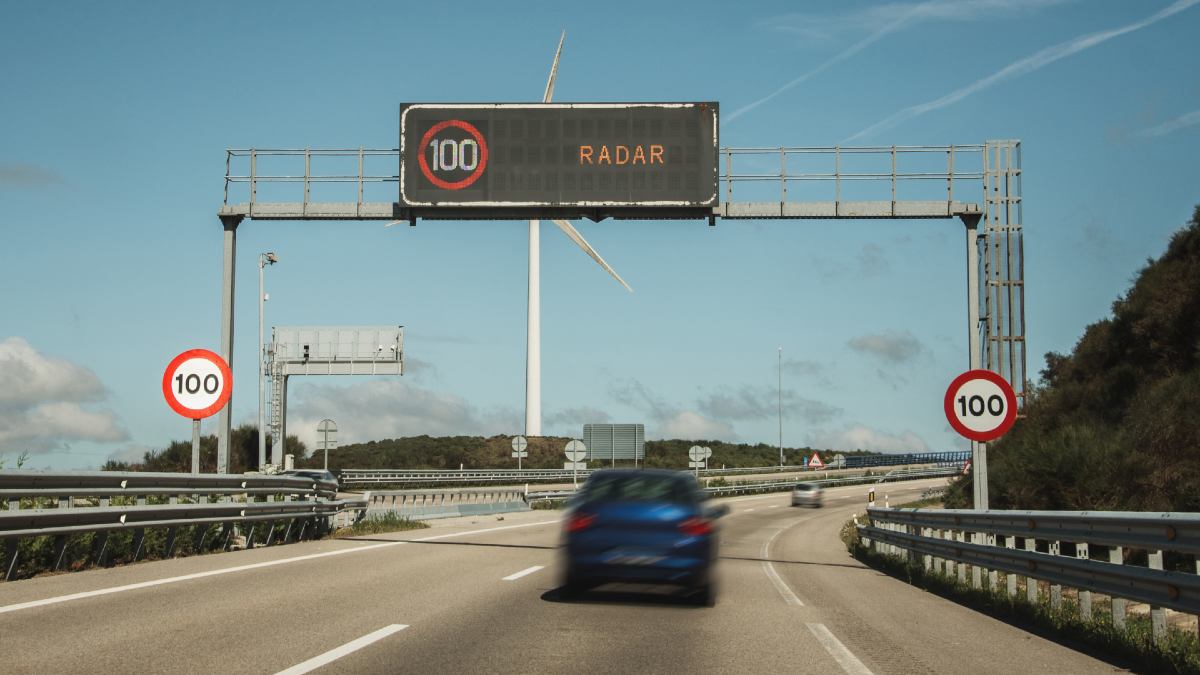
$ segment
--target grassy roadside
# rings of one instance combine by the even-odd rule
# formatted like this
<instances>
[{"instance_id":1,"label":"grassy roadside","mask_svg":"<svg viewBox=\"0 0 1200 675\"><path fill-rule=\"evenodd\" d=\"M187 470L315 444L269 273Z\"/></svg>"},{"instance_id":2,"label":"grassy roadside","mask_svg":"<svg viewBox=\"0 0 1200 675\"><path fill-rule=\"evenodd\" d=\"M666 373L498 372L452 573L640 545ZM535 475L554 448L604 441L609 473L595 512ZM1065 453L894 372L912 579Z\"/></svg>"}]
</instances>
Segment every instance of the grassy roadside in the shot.
<instances>
[{"instance_id":1,"label":"grassy roadside","mask_svg":"<svg viewBox=\"0 0 1200 675\"><path fill-rule=\"evenodd\" d=\"M1166 639L1156 643L1152 638L1149 617L1128 614L1125 629L1115 628L1105 603L1095 603L1093 617L1087 620L1082 617L1077 603L1065 596L1058 608L1052 608L1048 594L1042 593L1037 604L1026 601L1023 591L1010 598L1001 582L995 590L986 588L976 589L954 577L927 570L921 565L871 551L860 540L855 522L851 519L841 529L841 537L851 555L870 567L944 598L1066 644L1083 644L1118 661L1138 672L1155 673L1200 673L1200 641L1195 634L1169 626ZM902 508L916 508L941 505L941 497L905 504Z\"/></svg>"},{"instance_id":2,"label":"grassy roadside","mask_svg":"<svg viewBox=\"0 0 1200 675\"><path fill-rule=\"evenodd\" d=\"M422 521L412 520L407 517L401 516L393 512L386 512L381 514L368 517L347 527L337 529L331 534L332 538L342 538L365 535L429 528L428 524Z\"/></svg>"}]
</instances>

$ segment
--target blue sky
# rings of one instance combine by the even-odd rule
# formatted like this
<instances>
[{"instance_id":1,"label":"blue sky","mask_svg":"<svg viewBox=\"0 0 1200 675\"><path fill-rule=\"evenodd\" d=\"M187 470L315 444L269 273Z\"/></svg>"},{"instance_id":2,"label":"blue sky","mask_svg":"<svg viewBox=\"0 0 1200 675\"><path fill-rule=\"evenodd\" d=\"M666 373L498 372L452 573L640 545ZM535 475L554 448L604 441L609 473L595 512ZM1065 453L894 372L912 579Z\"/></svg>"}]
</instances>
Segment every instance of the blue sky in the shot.
<instances>
[{"instance_id":1,"label":"blue sky","mask_svg":"<svg viewBox=\"0 0 1200 675\"><path fill-rule=\"evenodd\" d=\"M936 0L928 2L687 3L461 3L4 3L0 25L0 233L0 457L30 451L32 467L88 468L187 437L190 426L161 400L161 371L176 353L195 347L218 348L222 180L226 147L395 147L401 101L538 101L560 30L568 31L555 96L557 101L721 101L722 145L963 144L1013 137L1023 140L1028 337L1031 374L1047 350L1069 351L1086 325L1105 315L1147 257L1157 255L1200 200L1193 160L1200 150L1199 8L1186 1ZM776 443L776 348L784 347L784 444L890 450L959 448L940 408L944 388L967 364L962 227L957 221L655 222L577 222L580 231L636 290L629 295L547 222L542 227L544 432L577 436L588 421L645 422L648 435ZM337 419L343 442L419 434L509 434L523 430L527 224L520 222L422 222L416 229L361 222L247 222L239 230L234 420L255 419L256 254L273 249L282 261L268 271L268 325L404 324L409 373L402 378L295 379L288 428L310 441L322 416Z\"/></svg>"}]
</instances>

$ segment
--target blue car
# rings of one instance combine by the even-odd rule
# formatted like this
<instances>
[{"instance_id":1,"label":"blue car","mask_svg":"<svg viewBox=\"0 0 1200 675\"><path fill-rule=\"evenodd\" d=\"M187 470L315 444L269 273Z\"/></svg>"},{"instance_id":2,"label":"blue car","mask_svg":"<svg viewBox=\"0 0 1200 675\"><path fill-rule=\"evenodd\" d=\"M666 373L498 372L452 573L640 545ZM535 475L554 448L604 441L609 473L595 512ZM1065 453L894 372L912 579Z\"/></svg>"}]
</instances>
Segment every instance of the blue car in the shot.
<instances>
[{"instance_id":1,"label":"blue car","mask_svg":"<svg viewBox=\"0 0 1200 675\"><path fill-rule=\"evenodd\" d=\"M614 582L625 583L673 584L685 587L707 606L715 604L713 569L718 549L716 519L728 513L728 507L711 505L694 477L689 473L676 471L611 469L593 473L572 500L564 517L563 567L564 575L562 595L570 597L597 585Z\"/></svg>"}]
</instances>

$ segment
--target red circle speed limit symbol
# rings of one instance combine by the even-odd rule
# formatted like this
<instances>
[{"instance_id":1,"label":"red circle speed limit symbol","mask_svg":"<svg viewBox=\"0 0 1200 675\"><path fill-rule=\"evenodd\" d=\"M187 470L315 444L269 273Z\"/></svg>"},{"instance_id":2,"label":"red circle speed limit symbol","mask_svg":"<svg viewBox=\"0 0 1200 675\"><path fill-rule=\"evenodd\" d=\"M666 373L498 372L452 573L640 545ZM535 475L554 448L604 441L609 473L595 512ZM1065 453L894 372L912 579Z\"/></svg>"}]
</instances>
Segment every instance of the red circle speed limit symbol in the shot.
<instances>
[{"instance_id":1,"label":"red circle speed limit symbol","mask_svg":"<svg viewBox=\"0 0 1200 675\"><path fill-rule=\"evenodd\" d=\"M987 442L1000 437L1010 429L1016 419L1017 405L1015 392L1009 383L997 373L989 370L976 369L965 372L954 379L946 391L944 405L946 416L951 426L962 436L978 442Z\"/></svg>"},{"instance_id":2,"label":"red circle speed limit symbol","mask_svg":"<svg viewBox=\"0 0 1200 675\"><path fill-rule=\"evenodd\" d=\"M193 349L180 354L171 361L163 375L162 386L164 396L169 406L177 413L190 419L202 419L215 414L229 401L232 390L232 376L230 368L223 358L215 353L204 349Z\"/></svg>"},{"instance_id":3,"label":"red circle speed limit symbol","mask_svg":"<svg viewBox=\"0 0 1200 675\"><path fill-rule=\"evenodd\" d=\"M488 149L484 137L475 126L467 122L455 119L441 121L431 127L424 135L419 146L418 161L422 174L433 184L446 190L458 190L468 187L478 180L486 167L488 159ZM467 138L456 138L443 132L450 129L458 129L466 133ZM465 173L465 177L455 180L450 180Z\"/></svg>"}]
</instances>

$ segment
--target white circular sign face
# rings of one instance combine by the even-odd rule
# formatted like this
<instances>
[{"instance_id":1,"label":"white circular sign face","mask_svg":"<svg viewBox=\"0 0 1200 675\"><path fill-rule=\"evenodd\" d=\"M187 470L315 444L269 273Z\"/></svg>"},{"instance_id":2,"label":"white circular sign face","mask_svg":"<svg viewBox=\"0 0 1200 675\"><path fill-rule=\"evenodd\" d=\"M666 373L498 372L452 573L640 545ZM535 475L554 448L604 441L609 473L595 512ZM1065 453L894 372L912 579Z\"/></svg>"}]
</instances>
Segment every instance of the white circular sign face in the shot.
<instances>
[{"instance_id":1,"label":"white circular sign face","mask_svg":"<svg viewBox=\"0 0 1200 675\"><path fill-rule=\"evenodd\" d=\"M565 454L568 460L575 462L583 461L586 457L586 445L582 442L577 440L573 440L567 443L565 449Z\"/></svg>"},{"instance_id":2,"label":"white circular sign face","mask_svg":"<svg viewBox=\"0 0 1200 675\"><path fill-rule=\"evenodd\" d=\"M705 458L704 452L704 448L700 446L692 446L689 450L689 458L693 461L700 461Z\"/></svg>"},{"instance_id":3,"label":"white circular sign face","mask_svg":"<svg viewBox=\"0 0 1200 675\"><path fill-rule=\"evenodd\" d=\"M980 442L986 442L1002 436L1012 425L1016 416L1016 399L1012 387L998 374L986 370L972 370L959 376L952 382L945 395L944 407L947 418L953 428L964 437Z\"/></svg>"},{"instance_id":4,"label":"white circular sign face","mask_svg":"<svg viewBox=\"0 0 1200 675\"><path fill-rule=\"evenodd\" d=\"M703 448L704 454L703 456L705 460L706 459L711 458L712 454L712 449L706 446Z\"/></svg>"},{"instance_id":5,"label":"white circular sign face","mask_svg":"<svg viewBox=\"0 0 1200 675\"><path fill-rule=\"evenodd\" d=\"M171 378L173 396L180 405L191 410L201 410L212 406L219 398L224 385L223 376L216 364L201 358L192 358L183 362L175 371Z\"/></svg>"},{"instance_id":6,"label":"white circular sign face","mask_svg":"<svg viewBox=\"0 0 1200 675\"><path fill-rule=\"evenodd\" d=\"M515 436L512 440L511 444L514 451L519 452L523 452L528 445L527 439L523 436Z\"/></svg>"},{"instance_id":7,"label":"white circular sign face","mask_svg":"<svg viewBox=\"0 0 1200 675\"><path fill-rule=\"evenodd\" d=\"M200 419L214 414L228 402L231 392L232 376L229 367L221 357L207 350L198 349L184 352L171 361L164 373L162 383L163 394L170 407L181 415L194 419Z\"/></svg>"}]
</instances>

